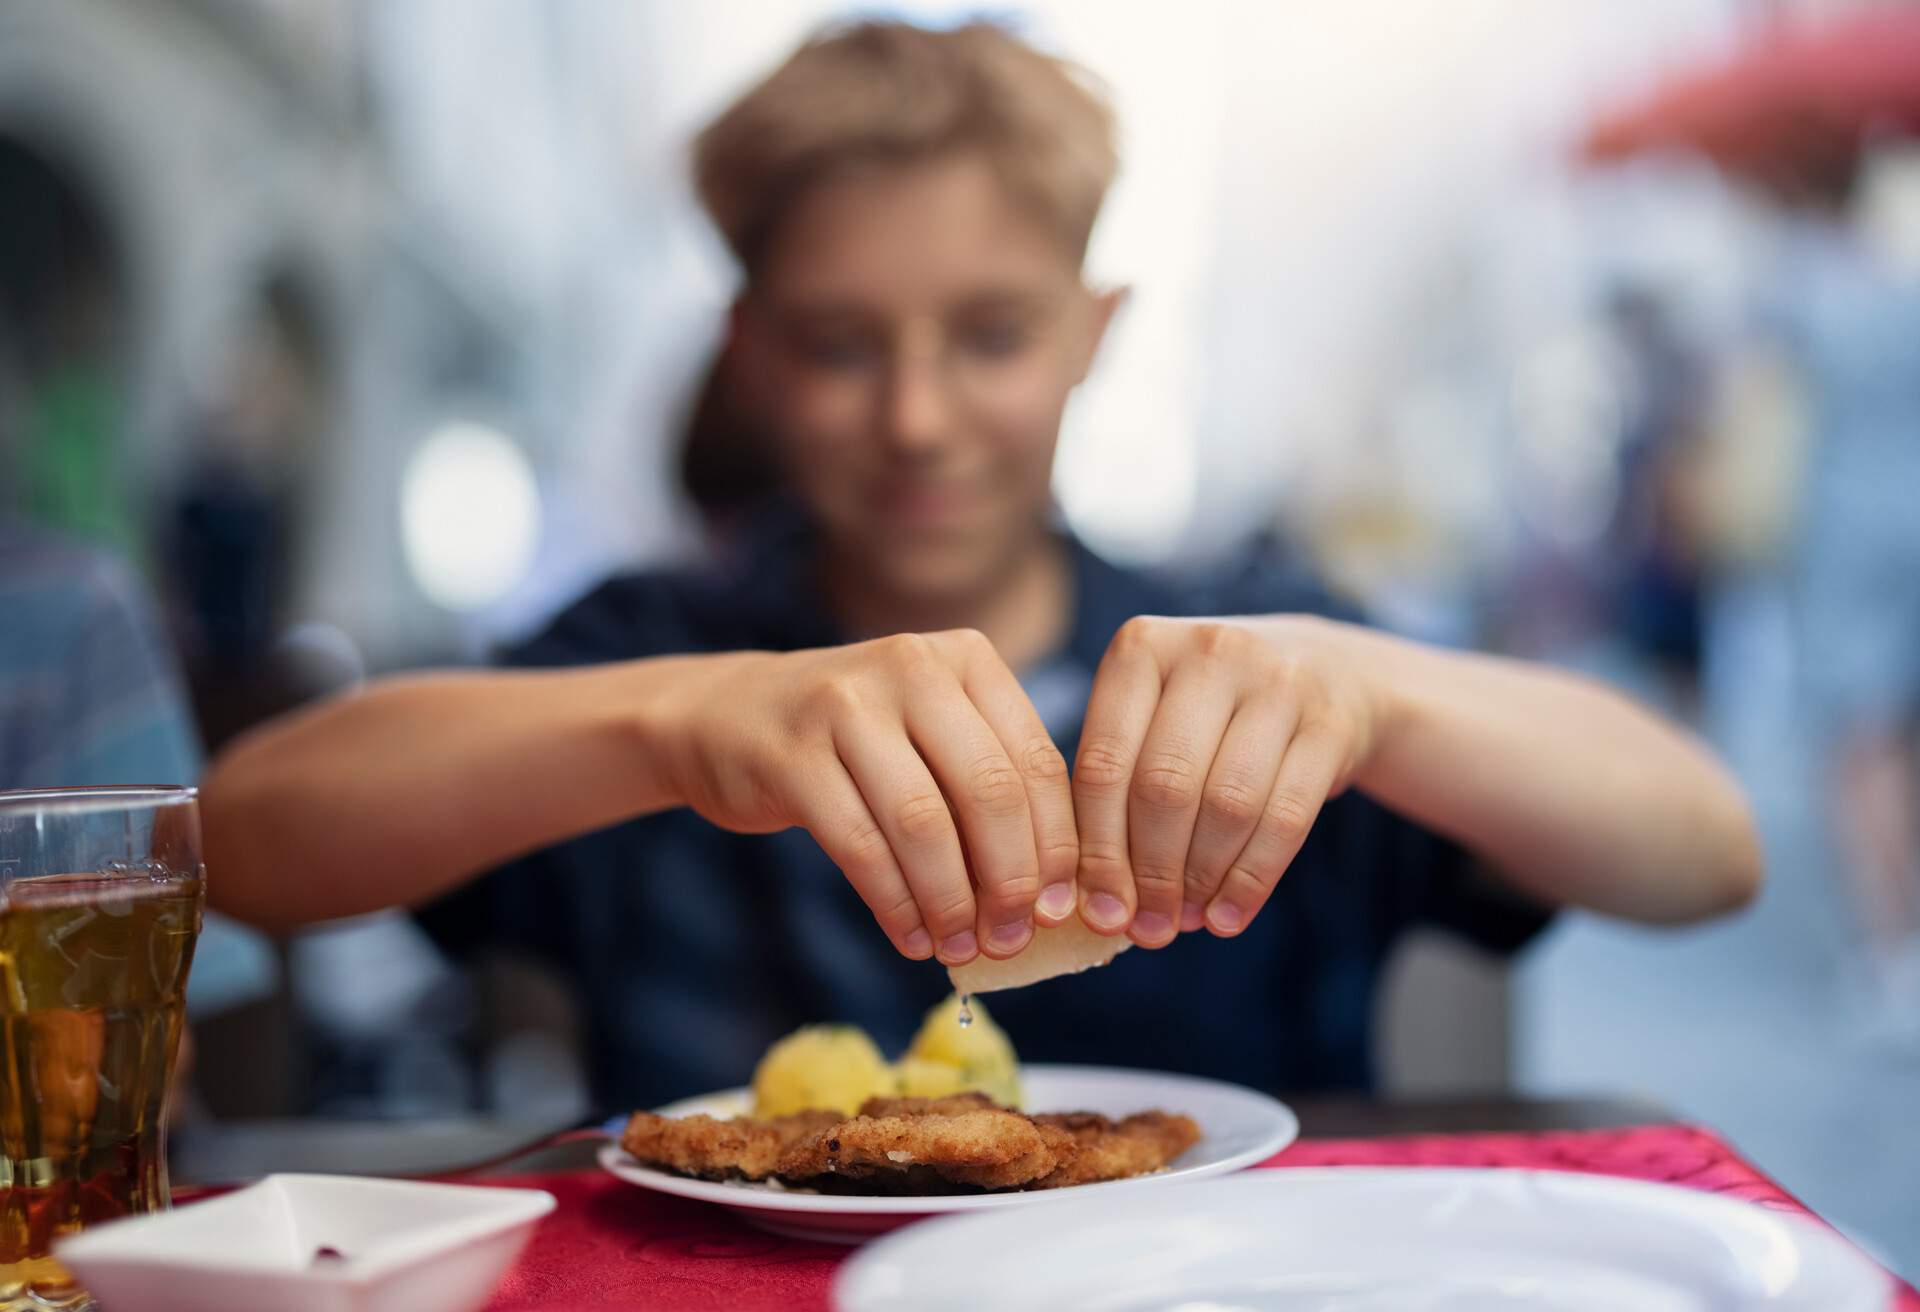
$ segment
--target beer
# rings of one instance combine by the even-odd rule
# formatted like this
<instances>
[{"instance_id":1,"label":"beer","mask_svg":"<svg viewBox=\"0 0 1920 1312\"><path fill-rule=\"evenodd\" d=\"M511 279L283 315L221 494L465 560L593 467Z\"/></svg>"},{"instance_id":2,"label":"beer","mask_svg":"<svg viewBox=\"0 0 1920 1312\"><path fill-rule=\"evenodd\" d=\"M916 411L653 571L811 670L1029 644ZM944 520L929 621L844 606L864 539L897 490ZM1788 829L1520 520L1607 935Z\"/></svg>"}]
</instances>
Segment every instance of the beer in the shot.
<instances>
[{"instance_id":1,"label":"beer","mask_svg":"<svg viewBox=\"0 0 1920 1312\"><path fill-rule=\"evenodd\" d=\"M183 1024L186 981L201 915L202 880L153 862L93 873L14 878L0 892L0 1135L0 1309L90 1306L84 1293L51 1255L51 1242L88 1224L169 1205L163 1127L170 1075Z\"/></svg>"}]
</instances>

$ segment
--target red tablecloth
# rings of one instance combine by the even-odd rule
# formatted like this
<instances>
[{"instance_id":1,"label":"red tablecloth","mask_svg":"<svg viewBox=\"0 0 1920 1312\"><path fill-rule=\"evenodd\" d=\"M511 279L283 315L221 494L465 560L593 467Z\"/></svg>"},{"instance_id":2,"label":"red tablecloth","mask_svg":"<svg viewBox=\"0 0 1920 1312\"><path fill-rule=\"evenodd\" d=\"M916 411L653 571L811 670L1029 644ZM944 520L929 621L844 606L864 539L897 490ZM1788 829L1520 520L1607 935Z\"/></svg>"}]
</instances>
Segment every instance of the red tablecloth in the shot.
<instances>
[{"instance_id":1,"label":"red tablecloth","mask_svg":"<svg viewBox=\"0 0 1920 1312\"><path fill-rule=\"evenodd\" d=\"M752 1229L721 1208L651 1193L592 1170L558 1174L499 1177L489 1183L548 1189L560 1202L488 1306L488 1312L562 1312L585 1307L651 1309L826 1309L832 1275L851 1249L782 1239ZM1536 1134L1436 1135L1363 1140L1309 1140L1294 1144L1262 1167L1353 1165L1511 1167L1569 1170L1680 1184L1802 1214L1808 1210L1708 1130L1675 1126ZM1902 1285L1897 1312L1920 1312L1920 1294Z\"/></svg>"}]
</instances>

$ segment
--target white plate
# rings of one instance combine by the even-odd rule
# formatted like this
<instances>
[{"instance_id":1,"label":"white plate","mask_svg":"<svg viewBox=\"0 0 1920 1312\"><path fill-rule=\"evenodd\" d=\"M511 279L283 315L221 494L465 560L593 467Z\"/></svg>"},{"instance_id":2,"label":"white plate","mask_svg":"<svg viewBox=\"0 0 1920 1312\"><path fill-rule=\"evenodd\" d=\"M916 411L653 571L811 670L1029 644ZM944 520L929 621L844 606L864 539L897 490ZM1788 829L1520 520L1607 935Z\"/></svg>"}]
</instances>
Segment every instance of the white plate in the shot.
<instances>
[{"instance_id":1,"label":"white plate","mask_svg":"<svg viewBox=\"0 0 1920 1312\"><path fill-rule=\"evenodd\" d=\"M843 1267L833 1291L841 1312L871 1312L908 1306L927 1312L993 1307L1004 1312L1130 1312L1176 1308L1194 1312L1488 1312L1511 1309L1595 1312L1882 1312L1891 1296L1883 1274L1842 1238L1810 1222L1739 1201L1669 1186L1583 1175L1515 1170L1339 1168L1274 1170L1158 1191L1075 1199L1040 1214L951 1217L883 1239Z\"/></svg>"},{"instance_id":2,"label":"white plate","mask_svg":"<svg viewBox=\"0 0 1920 1312\"><path fill-rule=\"evenodd\" d=\"M828 1242L858 1243L912 1221L935 1215L1045 1206L1075 1195L1106 1195L1230 1173L1271 1157L1298 1135L1294 1113L1276 1099L1240 1086L1191 1076L1101 1067L1032 1064L1021 1069L1027 1111L1040 1112L1088 1110L1115 1117L1155 1108L1193 1116L1202 1138L1165 1171L1134 1179L1056 1190L951 1196L859 1197L824 1195L741 1181L717 1182L692 1179L643 1167L615 1143L601 1149L600 1164L620 1178L653 1190L728 1206L748 1222L778 1234ZM750 1091L737 1089L684 1100L659 1109L663 1115L707 1114L725 1118L751 1112Z\"/></svg>"},{"instance_id":3,"label":"white plate","mask_svg":"<svg viewBox=\"0 0 1920 1312\"><path fill-rule=\"evenodd\" d=\"M164 1312L466 1312L481 1307L555 1200L543 1191L317 1175L273 1175L248 1188L174 1210L110 1222L56 1243L56 1254L106 1308ZM323 1245L343 1256L315 1260Z\"/></svg>"}]
</instances>

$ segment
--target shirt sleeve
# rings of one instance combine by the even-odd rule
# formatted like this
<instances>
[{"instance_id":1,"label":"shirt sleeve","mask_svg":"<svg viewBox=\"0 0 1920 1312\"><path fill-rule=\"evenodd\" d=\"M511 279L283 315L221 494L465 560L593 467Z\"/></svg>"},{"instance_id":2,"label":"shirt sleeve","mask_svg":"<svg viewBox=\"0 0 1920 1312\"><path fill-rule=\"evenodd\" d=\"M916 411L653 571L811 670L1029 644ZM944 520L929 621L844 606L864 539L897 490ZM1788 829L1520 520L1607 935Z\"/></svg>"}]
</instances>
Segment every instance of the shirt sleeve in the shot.
<instances>
[{"instance_id":1,"label":"shirt sleeve","mask_svg":"<svg viewBox=\"0 0 1920 1312\"><path fill-rule=\"evenodd\" d=\"M413 911L413 920L439 949L456 962L468 962L492 947L555 964L565 963L565 946L561 931L568 885L559 873L552 848L524 856L477 878Z\"/></svg>"},{"instance_id":2,"label":"shirt sleeve","mask_svg":"<svg viewBox=\"0 0 1920 1312\"><path fill-rule=\"evenodd\" d=\"M467 961L492 947L562 967L568 964L573 936L575 879L571 872L584 839L575 839L516 858L413 910L415 922L443 952L456 961ZM583 665L660 654L686 646L672 589L660 580L644 576L607 583L562 611L544 631L498 652L494 663L505 668L533 669Z\"/></svg>"},{"instance_id":3,"label":"shirt sleeve","mask_svg":"<svg viewBox=\"0 0 1920 1312\"><path fill-rule=\"evenodd\" d=\"M533 851L475 878L413 911L414 921L443 952L456 961L465 963L493 948L555 964L565 955L563 930L568 883L561 875L563 845ZM568 612L553 627L525 643L502 650L495 663L508 668L542 668L584 663L582 644L569 640L569 630L579 623Z\"/></svg>"},{"instance_id":4,"label":"shirt sleeve","mask_svg":"<svg viewBox=\"0 0 1920 1312\"><path fill-rule=\"evenodd\" d=\"M1423 925L1441 929L1485 951L1508 956L1524 948L1552 921L1553 909L1531 899L1491 876L1480 862L1458 844L1367 800L1355 820L1377 831L1367 845L1377 851L1374 868L1380 881L1379 901L1386 923L1381 926L1388 943L1406 930Z\"/></svg>"}]
</instances>

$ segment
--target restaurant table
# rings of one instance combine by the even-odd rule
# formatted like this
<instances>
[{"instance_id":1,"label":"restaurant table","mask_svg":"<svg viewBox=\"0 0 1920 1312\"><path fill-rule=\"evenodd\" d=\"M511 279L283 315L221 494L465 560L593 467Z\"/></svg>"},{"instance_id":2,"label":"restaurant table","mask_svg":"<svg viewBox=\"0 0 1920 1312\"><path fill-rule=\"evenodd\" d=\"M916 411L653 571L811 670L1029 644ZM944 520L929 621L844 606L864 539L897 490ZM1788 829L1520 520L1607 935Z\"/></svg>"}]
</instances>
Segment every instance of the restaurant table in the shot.
<instances>
[{"instance_id":1,"label":"restaurant table","mask_svg":"<svg viewBox=\"0 0 1920 1312\"><path fill-rule=\"evenodd\" d=\"M176 1182L192 1184L237 1183L275 1172L316 1172L345 1174L424 1175L457 1171L539 1141L566 1127L480 1117L366 1121L343 1119L247 1119L188 1126L175 1132L172 1173ZM1349 1096L1282 1096L1300 1119L1302 1138L1369 1138L1403 1134L1591 1130L1674 1123L1673 1115L1654 1101L1613 1097L1537 1099L1501 1096L1395 1099ZM593 1165L595 1145L576 1142L526 1153L490 1168L496 1174L563 1170Z\"/></svg>"},{"instance_id":2,"label":"restaurant table","mask_svg":"<svg viewBox=\"0 0 1920 1312\"><path fill-rule=\"evenodd\" d=\"M754 1229L723 1209L634 1187L603 1173L593 1161L599 1144L580 1140L541 1148L476 1173L460 1169L540 1139L539 1128L475 1120L425 1123L257 1122L195 1128L182 1136L176 1178L210 1183L284 1171L438 1175L467 1182L546 1189L559 1202L488 1304L486 1312L550 1312L583 1307L670 1309L825 1309L834 1272L853 1250L841 1246L779 1238ZM1504 1097L1412 1100L1289 1097L1302 1125L1302 1139L1254 1170L1341 1165L1496 1167L1566 1170L1672 1183L1799 1214L1808 1210L1712 1131L1682 1122L1655 1103L1609 1098L1537 1100ZM1901 1284L1891 1308L1920 1312L1920 1294Z\"/></svg>"}]
</instances>

